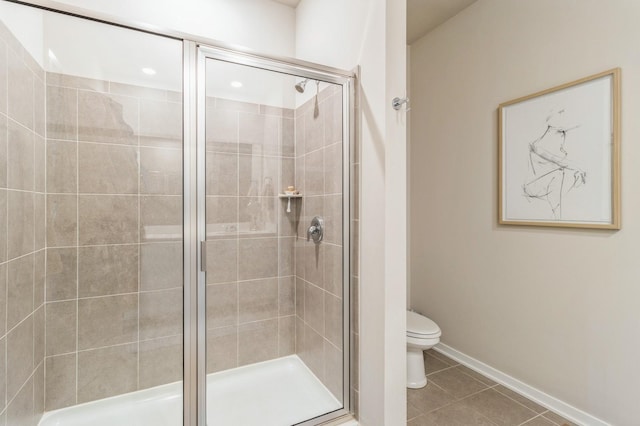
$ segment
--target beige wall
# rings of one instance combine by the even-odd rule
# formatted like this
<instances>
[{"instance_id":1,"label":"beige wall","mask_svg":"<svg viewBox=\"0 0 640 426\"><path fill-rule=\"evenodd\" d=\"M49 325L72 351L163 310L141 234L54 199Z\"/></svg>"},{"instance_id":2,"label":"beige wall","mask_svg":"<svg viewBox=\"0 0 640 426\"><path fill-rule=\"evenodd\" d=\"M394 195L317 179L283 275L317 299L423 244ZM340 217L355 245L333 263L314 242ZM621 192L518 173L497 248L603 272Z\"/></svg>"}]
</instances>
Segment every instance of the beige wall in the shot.
<instances>
[{"instance_id":1,"label":"beige wall","mask_svg":"<svg viewBox=\"0 0 640 426\"><path fill-rule=\"evenodd\" d=\"M640 292L637 242L640 237L640 199L638 195L640 148L636 142L640 137L636 116L640 111L637 95L640 90L640 58L638 52L640 2L620 0L538 0L532 1L480 0L411 46L412 130L411 157L411 256L412 306L435 320L443 330L443 342L522 381L612 424L636 424L640 349L637 337L640 326ZM622 230L618 232L497 226L497 107L499 103L618 66L622 68Z\"/></svg>"}]
</instances>

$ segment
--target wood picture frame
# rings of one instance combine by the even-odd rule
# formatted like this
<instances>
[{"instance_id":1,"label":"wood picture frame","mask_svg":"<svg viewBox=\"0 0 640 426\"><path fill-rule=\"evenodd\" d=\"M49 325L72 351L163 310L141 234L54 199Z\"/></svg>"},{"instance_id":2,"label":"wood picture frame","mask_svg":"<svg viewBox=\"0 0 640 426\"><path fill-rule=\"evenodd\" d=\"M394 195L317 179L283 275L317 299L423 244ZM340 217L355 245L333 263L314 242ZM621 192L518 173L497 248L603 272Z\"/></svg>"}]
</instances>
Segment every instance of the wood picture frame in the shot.
<instances>
[{"instance_id":1,"label":"wood picture frame","mask_svg":"<svg viewBox=\"0 0 640 426\"><path fill-rule=\"evenodd\" d=\"M620 230L620 67L500 104L498 111L498 186L498 222L502 225L539 226Z\"/></svg>"}]
</instances>

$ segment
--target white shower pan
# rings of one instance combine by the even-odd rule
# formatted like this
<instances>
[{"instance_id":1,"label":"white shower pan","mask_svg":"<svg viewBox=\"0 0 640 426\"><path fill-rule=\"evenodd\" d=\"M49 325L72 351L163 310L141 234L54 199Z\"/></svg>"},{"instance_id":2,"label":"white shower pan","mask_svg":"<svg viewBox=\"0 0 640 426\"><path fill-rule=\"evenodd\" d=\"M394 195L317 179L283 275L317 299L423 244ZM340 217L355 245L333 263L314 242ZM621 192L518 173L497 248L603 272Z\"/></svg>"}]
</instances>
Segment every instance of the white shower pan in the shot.
<instances>
[{"instance_id":1,"label":"white shower pan","mask_svg":"<svg viewBox=\"0 0 640 426\"><path fill-rule=\"evenodd\" d=\"M277 426L292 425L341 408L341 404L296 355L281 358L208 375L207 380L207 424L214 426ZM182 382L169 384L65 408L45 413L38 426L175 426L182 425Z\"/></svg>"}]
</instances>

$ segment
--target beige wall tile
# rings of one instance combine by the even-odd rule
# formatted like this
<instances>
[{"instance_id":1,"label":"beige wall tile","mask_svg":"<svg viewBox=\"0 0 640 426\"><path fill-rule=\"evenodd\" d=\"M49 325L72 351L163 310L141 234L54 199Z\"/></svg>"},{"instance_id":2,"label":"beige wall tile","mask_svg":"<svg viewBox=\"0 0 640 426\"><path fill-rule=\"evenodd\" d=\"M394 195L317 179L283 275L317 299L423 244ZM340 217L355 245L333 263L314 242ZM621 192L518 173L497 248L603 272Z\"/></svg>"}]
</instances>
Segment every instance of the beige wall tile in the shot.
<instances>
[{"instance_id":1,"label":"beige wall tile","mask_svg":"<svg viewBox=\"0 0 640 426\"><path fill-rule=\"evenodd\" d=\"M77 241L77 196L73 195L49 195L47 197L47 222L46 226L47 242L47 247L55 247L76 245Z\"/></svg>"},{"instance_id":2,"label":"beige wall tile","mask_svg":"<svg viewBox=\"0 0 640 426\"><path fill-rule=\"evenodd\" d=\"M306 196L320 195L324 194L324 149L305 155L304 176L304 187Z\"/></svg>"},{"instance_id":3,"label":"beige wall tile","mask_svg":"<svg viewBox=\"0 0 640 426\"><path fill-rule=\"evenodd\" d=\"M5 114L7 113L7 108L8 88L7 84L8 80L8 66L7 53L8 49L6 44L1 38L0 40L0 103L0 113Z\"/></svg>"},{"instance_id":4,"label":"beige wall tile","mask_svg":"<svg viewBox=\"0 0 640 426\"><path fill-rule=\"evenodd\" d=\"M78 300L78 349L82 350L133 342L138 338L138 294L133 294L125 295L111 296L83 299Z\"/></svg>"},{"instance_id":5,"label":"beige wall tile","mask_svg":"<svg viewBox=\"0 0 640 426\"><path fill-rule=\"evenodd\" d=\"M238 197L240 237L245 238L249 238L257 236L277 236L277 230L278 214L276 207L280 202L276 197L271 196L267 197Z\"/></svg>"},{"instance_id":6,"label":"beige wall tile","mask_svg":"<svg viewBox=\"0 0 640 426\"><path fill-rule=\"evenodd\" d=\"M325 197L324 205L325 233L325 239L327 243L332 243L338 245L342 245L343 218L342 211L342 195L329 195Z\"/></svg>"},{"instance_id":7,"label":"beige wall tile","mask_svg":"<svg viewBox=\"0 0 640 426\"><path fill-rule=\"evenodd\" d=\"M6 410L7 416L7 424L12 426L15 425L31 425L34 419L33 382L30 378L16 396L14 400L9 403Z\"/></svg>"},{"instance_id":8,"label":"beige wall tile","mask_svg":"<svg viewBox=\"0 0 640 426\"><path fill-rule=\"evenodd\" d=\"M205 171L206 177L206 195L220 195L235 196L239 195L238 188L238 155L236 154L213 152L206 152L206 167Z\"/></svg>"},{"instance_id":9,"label":"beige wall tile","mask_svg":"<svg viewBox=\"0 0 640 426\"><path fill-rule=\"evenodd\" d=\"M75 76L50 72L46 72L47 85L87 90L92 90L100 92L107 92L109 88L109 81L98 80Z\"/></svg>"},{"instance_id":10,"label":"beige wall tile","mask_svg":"<svg viewBox=\"0 0 640 426\"><path fill-rule=\"evenodd\" d=\"M151 292L146 292L140 293L140 339L148 339L182 334L183 324L183 312L182 289L174 289Z\"/></svg>"},{"instance_id":11,"label":"beige wall tile","mask_svg":"<svg viewBox=\"0 0 640 426\"><path fill-rule=\"evenodd\" d=\"M3 335L0 339L0 410L4 411L6 404L6 384L7 380L6 349L6 336Z\"/></svg>"},{"instance_id":12,"label":"beige wall tile","mask_svg":"<svg viewBox=\"0 0 640 426\"><path fill-rule=\"evenodd\" d=\"M165 289L169 288L182 287L183 279L183 246L182 242L164 242L162 243L149 243L140 245L140 290L144 291Z\"/></svg>"},{"instance_id":13,"label":"beige wall tile","mask_svg":"<svg viewBox=\"0 0 640 426\"><path fill-rule=\"evenodd\" d=\"M239 324L278 317L278 278L271 278L269 279L239 282L238 285L239 297L238 295L239 304L238 308L239 312Z\"/></svg>"},{"instance_id":14,"label":"beige wall tile","mask_svg":"<svg viewBox=\"0 0 640 426\"><path fill-rule=\"evenodd\" d=\"M8 119L4 114L0 114L0 188L7 188L7 159L8 137ZM2 46L2 43L0 43L0 50ZM0 64L0 70L2 67Z\"/></svg>"},{"instance_id":15,"label":"beige wall tile","mask_svg":"<svg viewBox=\"0 0 640 426\"><path fill-rule=\"evenodd\" d=\"M326 147L324 157L325 161L324 166L324 194L335 194L342 193L343 176L342 169L343 164L342 159L343 152L342 151L342 143L336 143Z\"/></svg>"},{"instance_id":16,"label":"beige wall tile","mask_svg":"<svg viewBox=\"0 0 640 426\"><path fill-rule=\"evenodd\" d=\"M278 242L277 238L266 238L262 239L247 239L239 241L239 267L238 275L240 280L247 280L263 278L276 277L278 273Z\"/></svg>"},{"instance_id":17,"label":"beige wall tile","mask_svg":"<svg viewBox=\"0 0 640 426\"><path fill-rule=\"evenodd\" d=\"M43 193L34 193L34 249L39 250L44 249L46 245L46 195Z\"/></svg>"},{"instance_id":18,"label":"beige wall tile","mask_svg":"<svg viewBox=\"0 0 640 426\"><path fill-rule=\"evenodd\" d=\"M295 294L296 304L296 315L300 318L304 320L305 318L305 294L306 284L304 280L296 276L296 290Z\"/></svg>"},{"instance_id":19,"label":"beige wall tile","mask_svg":"<svg viewBox=\"0 0 640 426\"><path fill-rule=\"evenodd\" d=\"M11 226L8 226L8 258L10 259L27 254L34 250L34 225L35 221L34 212L34 194L29 192L23 192L9 191L7 208L8 210L8 222Z\"/></svg>"},{"instance_id":20,"label":"beige wall tile","mask_svg":"<svg viewBox=\"0 0 640 426\"><path fill-rule=\"evenodd\" d=\"M206 230L208 238L220 237L227 238L238 234L238 197L206 196Z\"/></svg>"},{"instance_id":21,"label":"beige wall tile","mask_svg":"<svg viewBox=\"0 0 640 426\"><path fill-rule=\"evenodd\" d=\"M79 141L135 145L138 141L138 99L81 90L78 93L78 137Z\"/></svg>"},{"instance_id":22,"label":"beige wall tile","mask_svg":"<svg viewBox=\"0 0 640 426\"><path fill-rule=\"evenodd\" d=\"M79 231L79 245L138 243L138 198L134 196L88 195L80 195L78 199Z\"/></svg>"},{"instance_id":23,"label":"beige wall tile","mask_svg":"<svg viewBox=\"0 0 640 426\"><path fill-rule=\"evenodd\" d=\"M259 113L260 109L258 104L225 99L219 98L215 98L215 108L230 111L235 111L249 113Z\"/></svg>"},{"instance_id":24,"label":"beige wall tile","mask_svg":"<svg viewBox=\"0 0 640 426\"><path fill-rule=\"evenodd\" d=\"M138 155L138 148L136 147L110 145L90 143L78 143L78 189L80 193L105 194L138 194L138 176L139 172Z\"/></svg>"},{"instance_id":25,"label":"beige wall tile","mask_svg":"<svg viewBox=\"0 0 640 426\"><path fill-rule=\"evenodd\" d=\"M141 145L180 148L182 147L182 104L178 103L145 99L140 99L140 141Z\"/></svg>"},{"instance_id":26,"label":"beige wall tile","mask_svg":"<svg viewBox=\"0 0 640 426\"><path fill-rule=\"evenodd\" d=\"M261 152L266 155L280 155L281 150L280 131L280 123L281 119L279 117L256 114L239 113L239 143L246 144L258 145Z\"/></svg>"},{"instance_id":27,"label":"beige wall tile","mask_svg":"<svg viewBox=\"0 0 640 426\"><path fill-rule=\"evenodd\" d=\"M278 276L289 276L295 274L295 265L294 252L295 237L289 238L279 238L278 269Z\"/></svg>"},{"instance_id":28,"label":"beige wall tile","mask_svg":"<svg viewBox=\"0 0 640 426\"><path fill-rule=\"evenodd\" d=\"M278 355L279 357L290 355L295 353L295 326L296 316L287 316L278 318Z\"/></svg>"},{"instance_id":29,"label":"beige wall tile","mask_svg":"<svg viewBox=\"0 0 640 426\"><path fill-rule=\"evenodd\" d=\"M34 74L26 65L20 57L10 48L7 55L8 77L8 116L20 123L28 128L33 129L34 103Z\"/></svg>"},{"instance_id":30,"label":"beige wall tile","mask_svg":"<svg viewBox=\"0 0 640 426\"><path fill-rule=\"evenodd\" d=\"M46 145L44 137L37 134L34 137L34 191L43 193L46 192Z\"/></svg>"},{"instance_id":31,"label":"beige wall tile","mask_svg":"<svg viewBox=\"0 0 640 426\"><path fill-rule=\"evenodd\" d=\"M278 316L284 316L295 315L296 306L295 293L295 276L290 276L286 277L280 277L279 280L278 296L279 300L278 305Z\"/></svg>"},{"instance_id":32,"label":"beige wall tile","mask_svg":"<svg viewBox=\"0 0 640 426\"><path fill-rule=\"evenodd\" d=\"M324 381L324 340L321 335L312 329L308 324L305 325L304 348L304 359L305 363L320 380Z\"/></svg>"},{"instance_id":33,"label":"beige wall tile","mask_svg":"<svg viewBox=\"0 0 640 426\"><path fill-rule=\"evenodd\" d=\"M279 218L278 229L279 236L283 237L284 236L296 237L298 234L298 227L300 223L302 210L302 200L298 199L291 199L290 212L287 212L288 200L287 198L282 198L276 203Z\"/></svg>"},{"instance_id":34,"label":"beige wall tile","mask_svg":"<svg viewBox=\"0 0 640 426\"><path fill-rule=\"evenodd\" d=\"M328 98L323 104L323 108L321 112L324 113L325 137L325 144L330 145L343 140L342 133L342 90L338 89L335 93Z\"/></svg>"},{"instance_id":35,"label":"beige wall tile","mask_svg":"<svg viewBox=\"0 0 640 426\"><path fill-rule=\"evenodd\" d=\"M10 330L33 312L34 257L32 254L10 261L7 265L8 270L7 291L7 329Z\"/></svg>"},{"instance_id":36,"label":"beige wall tile","mask_svg":"<svg viewBox=\"0 0 640 426\"><path fill-rule=\"evenodd\" d=\"M140 237L141 241L159 241L182 240L182 211L183 205L181 196L140 196Z\"/></svg>"},{"instance_id":37,"label":"beige wall tile","mask_svg":"<svg viewBox=\"0 0 640 426\"><path fill-rule=\"evenodd\" d=\"M150 387L157 386L182 380L183 374L183 349L181 336L173 336L162 338L140 342L139 351L139 388L144 389Z\"/></svg>"},{"instance_id":38,"label":"beige wall tile","mask_svg":"<svg viewBox=\"0 0 640 426\"><path fill-rule=\"evenodd\" d=\"M129 344L98 349L78 352L78 386L77 391L78 403L81 403L134 391L137 386L137 344Z\"/></svg>"},{"instance_id":39,"label":"beige wall tile","mask_svg":"<svg viewBox=\"0 0 640 426\"><path fill-rule=\"evenodd\" d=\"M138 245L118 245L112 246L81 247L78 251L78 297L90 297L126 293L138 292Z\"/></svg>"},{"instance_id":40,"label":"beige wall tile","mask_svg":"<svg viewBox=\"0 0 640 426\"><path fill-rule=\"evenodd\" d=\"M343 402L343 352L326 340L324 340L325 373L325 377L323 382L325 385L339 401Z\"/></svg>"},{"instance_id":41,"label":"beige wall tile","mask_svg":"<svg viewBox=\"0 0 640 426\"><path fill-rule=\"evenodd\" d=\"M232 281L232 283L208 285L206 292L206 325L207 329L211 329L225 326L238 325L238 283Z\"/></svg>"},{"instance_id":42,"label":"beige wall tile","mask_svg":"<svg viewBox=\"0 0 640 426\"><path fill-rule=\"evenodd\" d=\"M32 373L33 369L33 344L34 340L33 321L33 317L29 316L26 320L21 323L7 334L6 342L7 346L7 400L11 400L27 380Z\"/></svg>"},{"instance_id":43,"label":"beige wall tile","mask_svg":"<svg viewBox=\"0 0 640 426\"><path fill-rule=\"evenodd\" d=\"M238 111L226 111L222 109L216 109L207 104L206 111L206 129L205 134L207 151L225 152L234 153L238 152Z\"/></svg>"},{"instance_id":44,"label":"beige wall tile","mask_svg":"<svg viewBox=\"0 0 640 426\"><path fill-rule=\"evenodd\" d=\"M305 267L305 251L307 243L306 238L297 238L294 245L294 249L295 257L294 255L295 268L295 272L297 277L304 278L306 274Z\"/></svg>"},{"instance_id":45,"label":"beige wall tile","mask_svg":"<svg viewBox=\"0 0 640 426\"><path fill-rule=\"evenodd\" d=\"M153 88L114 82L109 83L110 92L115 94L124 95L129 97L142 98L161 101L167 99L167 91Z\"/></svg>"},{"instance_id":46,"label":"beige wall tile","mask_svg":"<svg viewBox=\"0 0 640 426\"><path fill-rule=\"evenodd\" d=\"M34 387L33 392L34 390L33 398L34 396L34 421L36 425L39 423L45 410L44 408L45 388L45 366L43 361L36 369L33 377Z\"/></svg>"},{"instance_id":47,"label":"beige wall tile","mask_svg":"<svg viewBox=\"0 0 640 426\"><path fill-rule=\"evenodd\" d=\"M49 248L47 251L46 291L46 300L49 301L75 299L77 295L77 248Z\"/></svg>"},{"instance_id":48,"label":"beige wall tile","mask_svg":"<svg viewBox=\"0 0 640 426\"><path fill-rule=\"evenodd\" d=\"M45 406L46 411L56 410L76 404L76 353L53 357L47 357L46 362Z\"/></svg>"},{"instance_id":49,"label":"beige wall tile","mask_svg":"<svg viewBox=\"0 0 640 426\"><path fill-rule=\"evenodd\" d=\"M325 312L324 318L325 322L325 329L324 336L334 345L338 348L343 348L343 318L342 305L343 307L342 299L325 292L324 296L325 300L324 306Z\"/></svg>"},{"instance_id":50,"label":"beige wall tile","mask_svg":"<svg viewBox=\"0 0 640 426\"><path fill-rule=\"evenodd\" d=\"M77 192L77 148L78 144L76 142L53 140L47 140L47 191L51 193L73 193Z\"/></svg>"},{"instance_id":51,"label":"beige wall tile","mask_svg":"<svg viewBox=\"0 0 640 426\"><path fill-rule=\"evenodd\" d=\"M8 203L8 192L4 189L0 189L0 229L7 229L8 209L7 211ZM5 237L0 242L0 263L7 261L7 251L8 237L5 233Z\"/></svg>"},{"instance_id":52,"label":"beige wall tile","mask_svg":"<svg viewBox=\"0 0 640 426\"><path fill-rule=\"evenodd\" d=\"M298 316L296 316L295 325L295 331L296 335L295 339L296 353L305 362L305 350L304 339L305 325L303 320Z\"/></svg>"},{"instance_id":53,"label":"beige wall tile","mask_svg":"<svg viewBox=\"0 0 640 426\"><path fill-rule=\"evenodd\" d=\"M33 368L36 368L43 362L45 354L45 309L44 305L42 305L33 312L34 331L34 345L33 349L34 353L33 358L34 356Z\"/></svg>"},{"instance_id":54,"label":"beige wall tile","mask_svg":"<svg viewBox=\"0 0 640 426\"><path fill-rule=\"evenodd\" d=\"M254 153L250 155L240 155L238 165L239 169L239 190L241 196L246 196L275 197L281 191L280 186L280 159L276 157L266 157L260 154L258 150L254 150Z\"/></svg>"},{"instance_id":55,"label":"beige wall tile","mask_svg":"<svg viewBox=\"0 0 640 426\"><path fill-rule=\"evenodd\" d=\"M47 116L47 101L46 103L47 87L42 79L36 77L33 81L33 120L34 118L33 128L34 132L43 137L47 134L47 124L46 120Z\"/></svg>"},{"instance_id":56,"label":"beige wall tile","mask_svg":"<svg viewBox=\"0 0 640 426\"><path fill-rule=\"evenodd\" d=\"M312 242L307 242L303 252L304 253L305 269L305 280L321 288L324 287L324 274L325 254L324 256L325 248L325 244L316 244Z\"/></svg>"},{"instance_id":57,"label":"beige wall tile","mask_svg":"<svg viewBox=\"0 0 640 426\"><path fill-rule=\"evenodd\" d=\"M323 147L324 145L324 114L321 109L319 116L314 117L314 106L311 104L311 108L305 112L304 116L305 122L304 130L305 146L305 153L311 152Z\"/></svg>"},{"instance_id":58,"label":"beige wall tile","mask_svg":"<svg viewBox=\"0 0 640 426\"><path fill-rule=\"evenodd\" d=\"M0 264L0 336L4 336L7 330L6 323L6 310L7 306L6 302L7 294L7 264ZM0 406L2 400L0 397Z\"/></svg>"},{"instance_id":59,"label":"beige wall tile","mask_svg":"<svg viewBox=\"0 0 640 426\"><path fill-rule=\"evenodd\" d=\"M325 292L321 289L309 283L306 282L304 299L305 301L305 322L322 336L324 335L324 294Z\"/></svg>"},{"instance_id":60,"label":"beige wall tile","mask_svg":"<svg viewBox=\"0 0 640 426\"><path fill-rule=\"evenodd\" d=\"M10 120L8 124L8 151L7 160L8 188L31 191L34 191L34 136L33 132Z\"/></svg>"},{"instance_id":61,"label":"beige wall tile","mask_svg":"<svg viewBox=\"0 0 640 426\"><path fill-rule=\"evenodd\" d=\"M299 157L299 156L303 156L306 152L305 133L305 118L304 114L300 114L298 108L296 111L296 116L294 120L295 142L295 155Z\"/></svg>"},{"instance_id":62,"label":"beige wall tile","mask_svg":"<svg viewBox=\"0 0 640 426\"><path fill-rule=\"evenodd\" d=\"M46 304L46 355L51 356L75 352L77 348L77 303L74 299L70 301L52 302Z\"/></svg>"},{"instance_id":63,"label":"beige wall tile","mask_svg":"<svg viewBox=\"0 0 640 426\"><path fill-rule=\"evenodd\" d=\"M140 147L140 193L147 194L181 195L183 191L182 184L182 150L157 148Z\"/></svg>"},{"instance_id":64,"label":"beige wall tile","mask_svg":"<svg viewBox=\"0 0 640 426\"><path fill-rule=\"evenodd\" d=\"M45 302L46 274L46 250L40 250L34 254L34 307L37 308Z\"/></svg>"},{"instance_id":65,"label":"beige wall tile","mask_svg":"<svg viewBox=\"0 0 640 426\"><path fill-rule=\"evenodd\" d=\"M269 320L261 321L244 324L239 326L238 331L238 365L241 366L271 359L277 357L278 351L278 319L271 319Z\"/></svg>"},{"instance_id":66,"label":"beige wall tile","mask_svg":"<svg viewBox=\"0 0 640 426\"><path fill-rule=\"evenodd\" d=\"M229 326L227 327L216 328L207 330L207 350L206 354L207 358L207 374L228 369L238 367L238 330L236 326Z\"/></svg>"},{"instance_id":67,"label":"beige wall tile","mask_svg":"<svg viewBox=\"0 0 640 426\"><path fill-rule=\"evenodd\" d=\"M77 140L78 132L77 119L78 115L77 94L77 90L73 89L52 86L48 86L46 95L47 107L47 137L51 139Z\"/></svg>"},{"instance_id":68,"label":"beige wall tile","mask_svg":"<svg viewBox=\"0 0 640 426\"><path fill-rule=\"evenodd\" d=\"M234 239L232 240L213 240L207 241L207 248L206 259L207 265L206 280L208 284L236 281L238 278L238 241Z\"/></svg>"},{"instance_id":69,"label":"beige wall tile","mask_svg":"<svg viewBox=\"0 0 640 426\"><path fill-rule=\"evenodd\" d=\"M324 289L335 295L335 296L342 297L343 291L343 267L342 269L343 261L343 247L331 244L324 244Z\"/></svg>"},{"instance_id":70,"label":"beige wall tile","mask_svg":"<svg viewBox=\"0 0 640 426\"><path fill-rule=\"evenodd\" d=\"M284 156L291 157L295 156L296 152L295 133L295 124L294 120L290 117L285 117L280 120L281 126L281 155Z\"/></svg>"}]
</instances>

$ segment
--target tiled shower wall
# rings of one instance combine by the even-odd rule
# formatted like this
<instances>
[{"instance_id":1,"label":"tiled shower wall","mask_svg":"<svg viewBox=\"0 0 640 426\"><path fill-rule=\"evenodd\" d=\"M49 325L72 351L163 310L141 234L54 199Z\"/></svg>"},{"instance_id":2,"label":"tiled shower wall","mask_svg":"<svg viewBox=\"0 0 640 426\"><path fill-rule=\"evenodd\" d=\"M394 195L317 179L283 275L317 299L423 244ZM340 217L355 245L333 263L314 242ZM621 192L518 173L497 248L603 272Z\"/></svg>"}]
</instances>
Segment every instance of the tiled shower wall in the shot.
<instances>
[{"instance_id":1,"label":"tiled shower wall","mask_svg":"<svg viewBox=\"0 0 640 426\"><path fill-rule=\"evenodd\" d=\"M207 273L207 372L210 373L295 353L295 330L294 245L296 229L300 208L293 200L291 212L286 213L286 200L279 199L277 195L294 182L295 151L294 140L294 110L234 101L217 98L207 98L206 195L208 252Z\"/></svg>"},{"instance_id":2,"label":"tiled shower wall","mask_svg":"<svg viewBox=\"0 0 640 426\"><path fill-rule=\"evenodd\" d=\"M47 169L46 350L45 407L47 411L179 380L182 376L182 112L180 93L47 73Z\"/></svg>"},{"instance_id":3,"label":"tiled shower wall","mask_svg":"<svg viewBox=\"0 0 640 426\"><path fill-rule=\"evenodd\" d=\"M43 70L4 25L0 21L0 425L30 425L38 422L43 412L44 392L44 324L45 212L44 138L45 132L45 76Z\"/></svg>"},{"instance_id":4,"label":"tiled shower wall","mask_svg":"<svg viewBox=\"0 0 640 426\"><path fill-rule=\"evenodd\" d=\"M340 87L331 85L320 92L317 101L313 98L301 106L296 111L296 183L303 194L301 219L299 223L296 244L296 351L306 364L338 399L342 401L342 350L343 346L342 309L343 286L342 229L343 212L342 207L342 92ZM306 232L314 216L322 216L325 222L324 240L319 244L306 241Z\"/></svg>"}]
</instances>

